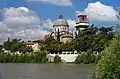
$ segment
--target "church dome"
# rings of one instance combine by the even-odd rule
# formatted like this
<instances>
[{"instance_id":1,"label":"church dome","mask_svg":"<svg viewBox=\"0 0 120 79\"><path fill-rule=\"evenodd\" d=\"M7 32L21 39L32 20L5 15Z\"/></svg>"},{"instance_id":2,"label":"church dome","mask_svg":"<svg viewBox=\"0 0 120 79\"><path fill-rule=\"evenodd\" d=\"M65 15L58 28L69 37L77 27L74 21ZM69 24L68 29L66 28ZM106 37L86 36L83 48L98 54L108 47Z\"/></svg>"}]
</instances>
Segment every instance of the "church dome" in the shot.
<instances>
[{"instance_id":1,"label":"church dome","mask_svg":"<svg viewBox=\"0 0 120 79\"><path fill-rule=\"evenodd\" d=\"M53 27L56 26L67 26L68 27L69 26L68 23L64 18L63 20L63 15L61 15L60 14L59 19L57 19L54 23Z\"/></svg>"}]
</instances>

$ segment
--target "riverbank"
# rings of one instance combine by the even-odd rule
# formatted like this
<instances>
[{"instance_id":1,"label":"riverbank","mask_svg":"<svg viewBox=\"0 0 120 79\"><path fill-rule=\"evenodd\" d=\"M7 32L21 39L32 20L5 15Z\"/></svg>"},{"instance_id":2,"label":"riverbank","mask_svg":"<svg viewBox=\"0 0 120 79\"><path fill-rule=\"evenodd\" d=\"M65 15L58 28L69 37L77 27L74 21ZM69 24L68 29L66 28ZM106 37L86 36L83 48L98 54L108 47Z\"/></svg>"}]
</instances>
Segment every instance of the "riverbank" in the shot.
<instances>
[{"instance_id":1,"label":"riverbank","mask_svg":"<svg viewBox=\"0 0 120 79\"><path fill-rule=\"evenodd\" d=\"M23 53L19 54L13 53L0 53L0 63L66 63L81 64L82 63L87 64L96 63L99 59L100 58L98 54L98 56L92 55L87 56L89 55L87 54L83 54L79 55L76 57L74 57L74 60L70 58L73 58L74 55L70 57L70 56L65 57L66 55L61 57L61 55L58 55L50 56L44 51L39 51L41 52L33 53ZM69 62L67 60L67 62L63 59L69 60ZM71 59L72 61L71 63L70 61Z\"/></svg>"}]
</instances>

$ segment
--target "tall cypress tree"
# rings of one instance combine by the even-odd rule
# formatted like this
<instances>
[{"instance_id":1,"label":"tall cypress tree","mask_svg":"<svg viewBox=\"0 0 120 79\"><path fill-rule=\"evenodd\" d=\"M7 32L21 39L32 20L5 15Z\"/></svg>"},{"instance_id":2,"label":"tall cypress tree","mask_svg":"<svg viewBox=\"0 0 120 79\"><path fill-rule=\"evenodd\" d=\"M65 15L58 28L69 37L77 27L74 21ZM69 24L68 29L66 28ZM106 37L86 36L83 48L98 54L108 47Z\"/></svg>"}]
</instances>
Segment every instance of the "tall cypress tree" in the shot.
<instances>
[{"instance_id":1,"label":"tall cypress tree","mask_svg":"<svg viewBox=\"0 0 120 79\"><path fill-rule=\"evenodd\" d=\"M58 28L57 40L60 42L60 33Z\"/></svg>"}]
</instances>

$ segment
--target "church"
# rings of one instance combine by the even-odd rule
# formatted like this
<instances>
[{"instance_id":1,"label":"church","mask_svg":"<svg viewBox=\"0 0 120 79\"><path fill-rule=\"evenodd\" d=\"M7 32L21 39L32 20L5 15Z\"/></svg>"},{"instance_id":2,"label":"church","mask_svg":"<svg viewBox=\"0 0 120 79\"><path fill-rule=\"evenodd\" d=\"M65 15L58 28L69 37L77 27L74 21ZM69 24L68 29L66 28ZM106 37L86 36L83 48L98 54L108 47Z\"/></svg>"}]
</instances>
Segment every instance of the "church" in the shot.
<instances>
[{"instance_id":1,"label":"church","mask_svg":"<svg viewBox=\"0 0 120 79\"><path fill-rule=\"evenodd\" d=\"M60 42L65 42L63 43L70 42L71 42L73 38L73 33L69 32L69 25L67 21L63 18L63 15L60 15L58 19L54 22L53 27L53 32L51 33L51 37L52 35L56 40L56 38L59 33L60 38Z\"/></svg>"},{"instance_id":2,"label":"church","mask_svg":"<svg viewBox=\"0 0 120 79\"><path fill-rule=\"evenodd\" d=\"M66 43L67 42L71 42L73 38L73 32L72 34L69 30L69 25L67 21L67 20L64 19L63 15L60 15L56 21L54 22L53 26L53 30L50 35L54 37L56 40L56 38L59 33L60 37L60 42L62 42ZM74 27L76 28L76 34L78 34L79 30L82 30L89 27L88 20L88 19L87 15L83 14L79 14L77 17L77 21Z\"/></svg>"}]
</instances>

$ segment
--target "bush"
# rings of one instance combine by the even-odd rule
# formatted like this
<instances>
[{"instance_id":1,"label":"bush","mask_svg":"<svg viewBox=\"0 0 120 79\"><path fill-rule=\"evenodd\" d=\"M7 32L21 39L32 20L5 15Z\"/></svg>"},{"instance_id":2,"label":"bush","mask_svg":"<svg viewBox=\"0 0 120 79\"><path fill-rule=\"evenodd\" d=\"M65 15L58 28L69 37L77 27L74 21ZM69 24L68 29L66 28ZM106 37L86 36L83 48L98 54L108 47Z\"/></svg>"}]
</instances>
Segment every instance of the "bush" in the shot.
<instances>
[{"instance_id":1,"label":"bush","mask_svg":"<svg viewBox=\"0 0 120 79\"><path fill-rule=\"evenodd\" d=\"M115 39L117 38L113 39L109 47L106 48L102 53L101 59L99 61L97 65L97 67L93 75L92 74L92 79L119 79L120 77L120 38Z\"/></svg>"},{"instance_id":2,"label":"bush","mask_svg":"<svg viewBox=\"0 0 120 79\"><path fill-rule=\"evenodd\" d=\"M78 55L75 60L75 64L79 64L84 62L85 56L85 54L81 54L83 55Z\"/></svg>"},{"instance_id":3,"label":"bush","mask_svg":"<svg viewBox=\"0 0 120 79\"><path fill-rule=\"evenodd\" d=\"M61 63L62 61L61 60L61 56L60 58L57 54L54 58L54 63Z\"/></svg>"},{"instance_id":4,"label":"bush","mask_svg":"<svg viewBox=\"0 0 120 79\"><path fill-rule=\"evenodd\" d=\"M96 60L96 56L93 54L91 49L90 49L85 53L84 53L81 55L79 55L76 57L75 64L79 64L82 63L87 64L94 63Z\"/></svg>"},{"instance_id":5,"label":"bush","mask_svg":"<svg viewBox=\"0 0 120 79\"><path fill-rule=\"evenodd\" d=\"M99 53L96 57L95 63L97 64L101 57L101 53Z\"/></svg>"},{"instance_id":6,"label":"bush","mask_svg":"<svg viewBox=\"0 0 120 79\"><path fill-rule=\"evenodd\" d=\"M30 52L32 53L25 53L20 55L18 54L10 54L4 53L0 53L0 62L3 63L44 63L48 62L47 53L43 51L39 51L41 52L34 53Z\"/></svg>"},{"instance_id":7,"label":"bush","mask_svg":"<svg viewBox=\"0 0 120 79\"><path fill-rule=\"evenodd\" d=\"M94 63L95 59L95 55L93 53L92 49L88 49L85 55L84 62L82 63L87 64Z\"/></svg>"},{"instance_id":8,"label":"bush","mask_svg":"<svg viewBox=\"0 0 120 79\"><path fill-rule=\"evenodd\" d=\"M89 63L95 63L96 59L96 56L94 54L90 54L88 61L89 59Z\"/></svg>"}]
</instances>

